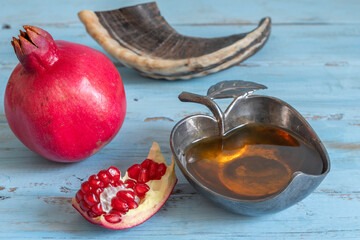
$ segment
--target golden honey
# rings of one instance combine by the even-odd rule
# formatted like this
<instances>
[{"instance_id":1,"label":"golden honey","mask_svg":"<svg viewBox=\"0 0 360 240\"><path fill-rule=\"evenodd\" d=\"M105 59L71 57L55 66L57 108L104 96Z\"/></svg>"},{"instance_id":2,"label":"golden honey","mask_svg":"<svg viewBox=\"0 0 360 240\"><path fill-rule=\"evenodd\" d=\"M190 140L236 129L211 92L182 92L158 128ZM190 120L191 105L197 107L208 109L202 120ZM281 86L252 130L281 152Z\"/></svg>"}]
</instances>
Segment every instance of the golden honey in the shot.
<instances>
[{"instance_id":1,"label":"golden honey","mask_svg":"<svg viewBox=\"0 0 360 240\"><path fill-rule=\"evenodd\" d=\"M317 175L322 173L323 169L323 162L319 154L314 147L304 142L301 138L296 135L278 127L255 124L249 124L232 131L224 137L216 137L204 139L191 144L185 151L186 167L193 176L205 186L217 192L226 196L243 199L259 199L264 198L280 191L291 181L292 174L297 171L301 171L305 173Z\"/></svg>"}]
</instances>

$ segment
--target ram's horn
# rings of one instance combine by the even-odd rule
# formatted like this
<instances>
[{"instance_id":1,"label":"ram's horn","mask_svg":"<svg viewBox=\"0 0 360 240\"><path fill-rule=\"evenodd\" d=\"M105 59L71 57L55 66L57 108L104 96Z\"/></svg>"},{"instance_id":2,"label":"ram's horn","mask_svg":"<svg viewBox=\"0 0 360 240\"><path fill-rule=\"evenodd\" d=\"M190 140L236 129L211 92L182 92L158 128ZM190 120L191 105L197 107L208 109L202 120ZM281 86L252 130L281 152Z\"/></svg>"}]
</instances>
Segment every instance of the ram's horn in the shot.
<instances>
[{"instance_id":1,"label":"ram's horn","mask_svg":"<svg viewBox=\"0 0 360 240\"><path fill-rule=\"evenodd\" d=\"M170 26L160 14L159 10L155 2L133 6L111 11L95 12L84 10L79 13L79 17L86 27L88 33L110 54L126 66L131 67L138 71L143 75L154 78L173 80L178 79L186 79L203 76L223 70L243 61L257 52L264 45L270 34L271 22L271 18L263 18L256 29L251 32L216 38L201 38L185 36L178 33Z\"/></svg>"}]
</instances>

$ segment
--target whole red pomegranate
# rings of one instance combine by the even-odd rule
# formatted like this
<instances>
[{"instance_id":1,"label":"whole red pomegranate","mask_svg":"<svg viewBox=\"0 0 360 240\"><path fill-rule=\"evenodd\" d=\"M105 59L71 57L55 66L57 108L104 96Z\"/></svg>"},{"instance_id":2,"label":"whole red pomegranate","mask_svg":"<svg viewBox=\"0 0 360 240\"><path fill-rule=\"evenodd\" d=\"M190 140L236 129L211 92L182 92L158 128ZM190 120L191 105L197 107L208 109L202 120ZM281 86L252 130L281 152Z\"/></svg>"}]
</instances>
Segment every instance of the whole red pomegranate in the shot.
<instances>
[{"instance_id":1,"label":"whole red pomegranate","mask_svg":"<svg viewBox=\"0 0 360 240\"><path fill-rule=\"evenodd\" d=\"M10 128L23 144L33 151L50 160L61 162L75 162L93 155L113 139L122 125L126 111L126 102L124 89L120 75L110 59L100 52L86 46L64 41L54 41L49 33L37 27L29 26L24 26L25 32L20 30L19 39L13 38L12 44L20 62L13 71L7 85L5 95L5 112Z\"/></svg>"}]
</instances>

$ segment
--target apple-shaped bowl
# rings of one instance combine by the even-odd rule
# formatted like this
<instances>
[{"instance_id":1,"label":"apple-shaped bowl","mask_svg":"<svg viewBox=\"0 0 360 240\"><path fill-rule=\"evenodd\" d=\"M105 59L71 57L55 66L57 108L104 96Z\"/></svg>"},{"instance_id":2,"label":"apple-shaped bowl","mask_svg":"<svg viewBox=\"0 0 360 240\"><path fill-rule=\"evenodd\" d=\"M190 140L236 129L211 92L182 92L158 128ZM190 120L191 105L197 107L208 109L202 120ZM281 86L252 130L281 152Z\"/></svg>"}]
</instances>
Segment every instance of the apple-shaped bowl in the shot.
<instances>
[{"instance_id":1,"label":"apple-shaped bowl","mask_svg":"<svg viewBox=\"0 0 360 240\"><path fill-rule=\"evenodd\" d=\"M184 92L179 95L180 100L186 102L193 102L206 105L215 116L199 114L187 117L178 122L174 127L171 133L170 140L170 144L173 155L178 166L191 185L201 194L216 204L235 213L252 216L258 216L277 212L285 209L300 201L310 194L323 180L330 170L330 159L324 146L315 132L309 124L300 113L287 103L279 99L273 97L258 95L251 95L253 91L266 88L265 86L251 82L239 81L223 81L209 88L207 96L201 96L196 94ZM308 144L312 145L319 154L323 163L323 169L320 175L312 175L297 171L292 174L291 181L280 191L264 198L253 200L229 197L213 190L203 184L192 175L187 168L185 154L188 147L195 142L205 138L224 135L234 129L252 123L256 123L276 126L294 133L300 137ZM230 97L235 98L224 113L213 100L219 98L228 98Z\"/></svg>"}]
</instances>

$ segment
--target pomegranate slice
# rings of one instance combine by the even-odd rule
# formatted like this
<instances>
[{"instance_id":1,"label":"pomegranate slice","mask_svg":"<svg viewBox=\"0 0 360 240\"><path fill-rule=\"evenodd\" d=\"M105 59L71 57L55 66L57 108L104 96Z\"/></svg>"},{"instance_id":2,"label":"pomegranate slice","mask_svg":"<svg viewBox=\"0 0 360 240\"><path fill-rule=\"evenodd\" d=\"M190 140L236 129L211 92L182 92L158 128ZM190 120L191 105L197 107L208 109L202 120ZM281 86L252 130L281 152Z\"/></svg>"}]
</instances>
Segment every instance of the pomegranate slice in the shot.
<instances>
[{"instance_id":1,"label":"pomegranate slice","mask_svg":"<svg viewBox=\"0 0 360 240\"><path fill-rule=\"evenodd\" d=\"M111 229L127 229L139 225L151 217L159 210L169 197L177 181L174 168L174 160L168 167L161 152L158 144L154 142L147 158L143 163L134 165L129 168L124 177L121 177L120 171L113 166L106 170L102 170L96 175L91 175L88 180L81 184L81 187L72 200L72 204L77 211L87 220L92 223Z\"/></svg>"}]
</instances>

